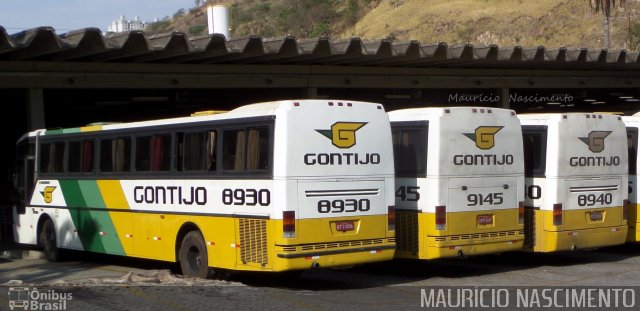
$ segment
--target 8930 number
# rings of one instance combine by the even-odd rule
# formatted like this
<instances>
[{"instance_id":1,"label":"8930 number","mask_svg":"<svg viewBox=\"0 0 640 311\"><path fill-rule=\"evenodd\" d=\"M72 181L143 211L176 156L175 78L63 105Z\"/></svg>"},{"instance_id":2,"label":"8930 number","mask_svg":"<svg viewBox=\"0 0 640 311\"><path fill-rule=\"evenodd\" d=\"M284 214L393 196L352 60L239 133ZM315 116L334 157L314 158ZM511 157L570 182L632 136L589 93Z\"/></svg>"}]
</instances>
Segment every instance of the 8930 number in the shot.
<instances>
[{"instance_id":1,"label":"8930 number","mask_svg":"<svg viewBox=\"0 0 640 311\"><path fill-rule=\"evenodd\" d=\"M361 212L365 212L370 210L370 203L369 199L362 199L358 200L354 199L347 199L343 200L322 200L318 201L317 207L318 213L346 213Z\"/></svg>"},{"instance_id":2,"label":"8930 number","mask_svg":"<svg viewBox=\"0 0 640 311\"><path fill-rule=\"evenodd\" d=\"M266 206L270 205L270 191L267 189L227 189L222 190L222 200L223 204L228 205L241 205L256 206L254 205Z\"/></svg>"}]
</instances>

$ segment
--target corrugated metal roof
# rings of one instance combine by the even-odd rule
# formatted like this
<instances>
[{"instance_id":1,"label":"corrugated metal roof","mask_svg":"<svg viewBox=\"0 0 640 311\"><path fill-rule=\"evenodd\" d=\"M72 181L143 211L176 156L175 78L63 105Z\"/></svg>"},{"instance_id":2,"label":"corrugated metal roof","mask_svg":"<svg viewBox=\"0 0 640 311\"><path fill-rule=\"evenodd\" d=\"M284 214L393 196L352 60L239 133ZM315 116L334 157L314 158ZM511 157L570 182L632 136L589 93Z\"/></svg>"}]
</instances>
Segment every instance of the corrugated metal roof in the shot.
<instances>
[{"instance_id":1,"label":"corrugated metal roof","mask_svg":"<svg viewBox=\"0 0 640 311\"><path fill-rule=\"evenodd\" d=\"M488 68L590 70L637 70L640 66L640 58L637 52L597 50L583 48L573 49L564 48L550 49L541 46L529 48L517 46L504 48L493 45L481 47L470 45L449 46L445 43L427 44L416 41L398 43L385 40L366 40L356 37L349 39L333 40L322 38L301 40L289 36L278 38L266 38L251 36L226 40L222 35L188 37L183 33L178 32L148 36L143 31L133 31L103 35L99 28L85 28L58 35L52 27L34 28L10 35L0 25L0 61L52 61L81 62L158 63L254 64L336 65L341 66L472 68Z\"/></svg>"}]
</instances>

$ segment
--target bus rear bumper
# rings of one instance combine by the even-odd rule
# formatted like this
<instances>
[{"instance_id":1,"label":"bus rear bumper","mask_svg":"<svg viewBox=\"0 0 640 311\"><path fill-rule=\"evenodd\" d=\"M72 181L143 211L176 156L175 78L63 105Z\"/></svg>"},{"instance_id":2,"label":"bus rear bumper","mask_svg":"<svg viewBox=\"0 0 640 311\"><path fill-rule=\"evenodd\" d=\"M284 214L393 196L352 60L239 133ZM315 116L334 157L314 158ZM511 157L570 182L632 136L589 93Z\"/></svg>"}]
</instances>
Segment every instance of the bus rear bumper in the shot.
<instances>
[{"instance_id":1,"label":"bus rear bumper","mask_svg":"<svg viewBox=\"0 0 640 311\"><path fill-rule=\"evenodd\" d=\"M466 256L472 256L521 250L524 242L524 235L522 230L517 230L513 231L464 235L456 236L427 236L427 247L419 252L414 253L403 251L396 252L396 258L419 259L423 259L427 260L441 258L446 258ZM487 234L501 235L494 237L476 237L476 235L489 235Z\"/></svg>"},{"instance_id":2,"label":"bus rear bumper","mask_svg":"<svg viewBox=\"0 0 640 311\"><path fill-rule=\"evenodd\" d=\"M561 251L595 248L609 246L624 244L626 240L628 228L627 226L615 226L609 227L576 230L556 231L543 231L543 241L542 245L545 246L540 250L534 248L534 251L546 252Z\"/></svg>"},{"instance_id":3,"label":"bus rear bumper","mask_svg":"<svg viewBox=\"0 0 640 311\"><path fill-rule=\"evenodd\" d=\"M395 244L381 245L353 248L322 251L294 252L278 252L276 258L273 272L292 270L323 268L347 266L384 261L393 259L395 248Z\"/></svg>"}]
</instances>

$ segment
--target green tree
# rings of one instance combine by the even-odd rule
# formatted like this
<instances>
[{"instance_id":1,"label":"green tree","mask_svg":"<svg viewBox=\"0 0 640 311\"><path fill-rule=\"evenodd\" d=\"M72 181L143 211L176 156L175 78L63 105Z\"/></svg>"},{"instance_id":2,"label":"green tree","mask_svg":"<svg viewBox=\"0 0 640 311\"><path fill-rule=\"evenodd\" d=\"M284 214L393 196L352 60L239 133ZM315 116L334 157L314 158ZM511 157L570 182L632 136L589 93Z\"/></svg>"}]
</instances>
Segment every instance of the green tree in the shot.
<instances>
[{"instance_id":1,"label":"green tree","mask_svg":"<svg viewBox=\"0 0 640 311\"><path fill-rule=\"evenodd\" d=\"M616 0L589 0L589 4L592 10L596 13L602 12L604 17L603 25L604 35L604 48L609 49L610 47L610 22L611 10L616 7L616 5L620 6L625 4L625 0L618 0L616 4Z\"/></svg>"}]
</instances>

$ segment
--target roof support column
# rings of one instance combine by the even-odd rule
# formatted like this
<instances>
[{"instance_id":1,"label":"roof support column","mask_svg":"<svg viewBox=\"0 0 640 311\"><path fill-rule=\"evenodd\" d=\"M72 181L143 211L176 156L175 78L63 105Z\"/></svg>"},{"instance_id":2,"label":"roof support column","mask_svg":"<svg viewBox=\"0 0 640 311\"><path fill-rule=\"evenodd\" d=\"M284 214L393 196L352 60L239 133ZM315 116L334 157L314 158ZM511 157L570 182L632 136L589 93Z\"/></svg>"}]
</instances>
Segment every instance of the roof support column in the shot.
<instances>
[{"instance_id":1,"label":"roof support column","mask_svg":"<svg viewBox=\"0 0 640 311\"><path fill-rule=\"evenodd\" d=\"M506 88L501 88L499 89L501 102L500 103L500 108L508 109L512 109L510 107L510 97L509 88L508 88L504 87Z\"/></svg>"},{"instance_id":2,"label":"roof support column","mask_svg":"<svg viewBox=\"0 0 640 311\"><path fill-rule=\"evenodd\" d=\"M27 126L29 131L37 129L41 129L45 128L45 118L44 105L43 88L30 88L26 90L27 94L26 98L27 110Z\"/></svg>"},{"instance_id":3,"label":"roof support column","mask_svg":"<svg viewBox=\"0 0 640 311\"><path fill-rule=\"evenodd\" d=\"M307 89L306 87L307 97L309 99L317 99L318 97L318 91L317 87L308 87Z\"/></svg>"}]
</instances>

